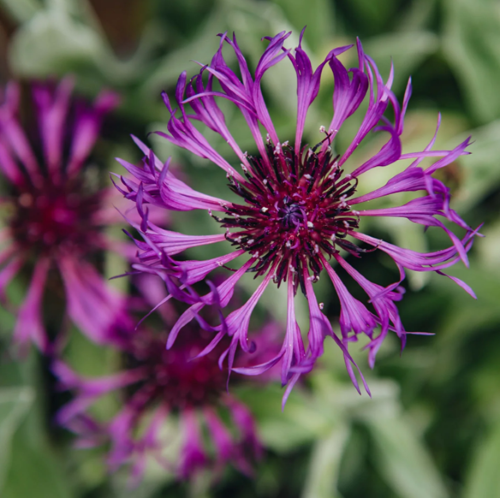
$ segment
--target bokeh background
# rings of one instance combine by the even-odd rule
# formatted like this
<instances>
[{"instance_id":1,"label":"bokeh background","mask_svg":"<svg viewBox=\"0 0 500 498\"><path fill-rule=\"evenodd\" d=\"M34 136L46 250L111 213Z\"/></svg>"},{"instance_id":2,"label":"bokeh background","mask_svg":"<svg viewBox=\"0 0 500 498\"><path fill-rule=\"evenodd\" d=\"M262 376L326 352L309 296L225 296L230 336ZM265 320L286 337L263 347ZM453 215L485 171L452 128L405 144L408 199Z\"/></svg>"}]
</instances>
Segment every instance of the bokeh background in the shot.
<instances>
[{"instance_id":1,"label":"bokeh background","mask_svg":"<svg viewBox=\"0 0 500 498\"><path fill-rule=\"evenodd\" d=\"M304 45L316 66L332 47L353 42L358 35L386 78L392 58L395 68L394 92L401 98L409 75L413 77L413 89L403 139L406 151L421 149L434 133L438 110L444 116L437 147L452 148L470 134L473 138L472 153L447 167L443 174L454 195L454 207L472 227L484 222L483 233L471 252L470 270L459 265L451 272L474 287L477 302L446 278L410 276L400 311L407 330L433 332L435 336L411 336L402 356L396 340L388 340L380 351L375 369L369 372L364 351L355 356L366 375L374 397L359 396L349 382L340 354L329 344L320 368L293 392L283 413L280 408L282 391L279 386L235 388L254 413L266 452L251 480L229 468L212 488L202 482L180 483L160 469L149 469L142 484L134 490L127 488L125 472L108 476L101 451L72 449L70 435L54 426L53 416L62 399L52 392L53 383L43 359L34 351L21 363L8 353L14 317L0 308L0 496L7 498L158 498L162 497L419 498L500 498L500 305L500 165L500 4L494 0L90 0L0 0L0 83L15 77L23 82L75 74L78 92L92 98L104 87L117 90L123 102L104 128L98 151L102 171L121 171L112 158L140 159L129 138L131 132L144 139L149 131L165 129L168 114L160 99L160 90L172 91L180 71L197 72L195 61L208 62L218 46L217 32L236 31L241 48L254 66L263 48L261 37L292 29L295 43L302 28L307 24ZM280 136L294 136L295 94L293 70L284 63L264 80L265 94ZM402 245L422 250L439 243L407 223L373 222L372 230ZM212 188L208 166L151 137L158 155L164 160L170 155L188 170L192 183L201 189ZM90 373L100 373L111 355L76 334L69 349L74 362ZM312 110L310 137L330 116L333 84L326 70L319 97ZM375 253L361 260L362 273L378 282L395 280L394 269ZM316 286L331 318L340 310L329 287L321 282ZM253 146L237 116L228 118L243 151ZM124 270L124 262L111 255L106 259L106 272L110 277ZM281 295L277 294L263 301L275 315ZM21 280L13 282L12 294L24 295L27 283ZM366 144L363 155L380 146L376 139ZM127 282L119 279L112 284L126 288ZM348 55L344 64L355 65Z\"/></svg>"}]
</instances>

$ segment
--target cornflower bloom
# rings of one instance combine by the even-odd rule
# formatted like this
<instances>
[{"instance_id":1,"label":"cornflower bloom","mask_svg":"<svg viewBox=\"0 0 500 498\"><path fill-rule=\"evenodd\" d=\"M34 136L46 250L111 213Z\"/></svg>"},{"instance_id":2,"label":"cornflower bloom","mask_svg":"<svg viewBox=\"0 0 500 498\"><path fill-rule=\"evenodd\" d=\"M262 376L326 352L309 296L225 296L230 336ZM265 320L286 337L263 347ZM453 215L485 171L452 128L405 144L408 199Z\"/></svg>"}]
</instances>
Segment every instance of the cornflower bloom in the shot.
<instances>
[{"instance_id":1,"label":"cornflower bloom","mask_svg":"<svg viewBox=\"0 0 500 498\"><path fill-rule=\"evenodd\" d=\"M357 368L348 350L348 345L362 334L368 336L369 364L373 367L377 351L390 330L396 332L404 348L406 335L395 303L402 298L401 282L405 277L405 270L443 274L443 270L461 259L467 266L467 254L476 233L450 208L450 190L432 175L466 153L469 137L451 150L433 150L437 131L423 151L402 153L401 136L412 87L409 79L401 106L392 91L393 69L385 83L372 58L364 53L361 42L357 39L358 66L347 70L338 57L354 45L334 48L315 70L302 46L302 31L298 47L291 51L283 46L290 34L282 32L271 38L252 75L234 36L220 35L220 45L211 62L188 82L185 71L180 75L175 92L180 116L165 92L163 98L170 115L166 132L156 132L173 144L209 161L226 173L230 191L240 197L241 202L232 202L199 193L184 184L169 171L169 162L163 164L141 141L135 140L145 155L142 169L121 161L136 181L123 180L125 196L136 201L143 220L138 228L145 242L137 241L142 266L158 271L163 267L179 277L184 285L202 279L213 269L227 264L239 257L246 258L230 277L191 306L172 329L167 344L171 348L182 327L197 316L203 307L213 305L225 307L231 299L235 285L244 273L251 272L262 279L255 292L242 307L230 313L214 330L213 347L226 335L232 339L220 360L227 359L229 370L256 376L281 361L283 385L289 383L284 400L301 373L309 371L323 352L324 338L331 337L342 351L350 378L360 392L353 366ZM271 361L248 368L233 368L233 359L238 346L248 352L253 348L248 339L249 319L258 301L271 280L278 285L285 283L288 297L286 330L282 350ZM297 113L295 139L292 143L279 137L265 103L261 86L262 77L271 68L286 59L293 65L297 80ZM426 228L432 226L443 230L451 242L450 247L430 253L420 253L365 234L360 229L364 217L403 217ZM170 211L206 210L221 224L221 234L193 236L160 229L149 220L146 204L161 206ZM319 127L325 138L317 145L310 147L302 141L308 110L318 94L322 73L327 65L334 78L333 113L329 127ZM391 257L400 273L399 281L386 287L370 281L357 271L346 258L346 254L357 258L370 251L382 251ZM218 99L226 100L241 112L255 141L257 153L253 156L241 150L226 124ZM334 331L315 295L313 285L323 271L329 276L341 305L339 337ZM387 167L403 160L410 160L408 166L396 174L383 186L363 195L355 195L359 179L374 168ZM215 243L224 243L233 247L233 252L207 261L173 261L174 256L190 248ZM347 162L370 131L389 137L380 150L364 162L345 171ZM198 122L224 139L241 164L238 171L213 148L193 122ZM334 152L335 138L346 120L357 111L362 115L361 123L346 150ZM310 319L306 346L295 317L294 298L299 289L307 299ZM403 205L374 209L364 208L365 203L398 194L417 192L418 196ZM369 306L352 296L337 270L340 266L367 294ZM239 74L226 64L223 54L224 45L235 53ZM466 231L461 240L444 224L443 219ZM436 158L434 163L424 168L422 163L425 158ZM460 280L450 277L472 295L472 290Z\"/></svg>"},{"instance_id":2,"label":"cornflower bloom","mask_svg":"<svg viewBox=\"0 0 500 498\"><path fill-rule=\"evenodd\" d=\"M148 456L154 457L160 464L183 480L191 478L204 469L208 469L217 477L229 463L249 476L252 472L252 462L260 457L263 450L256 434L254 420L248 408L231 393L226 391L226 373L219 368L217 357L223 345L207 354L198 357L207 343L208 334L195 323L190 325L174 350L165 350L165 343L168 330L179 316L178 305L167 302L162 309L163 324L161 329L152 325L142 327L134 334L125 336L114 346L121 352L123 370L113 375L99 378L86 378L76 373L65 363L59 360L54 363L53 370L63 389L75 391L75 398L59 411L57 421L78 435L77 446L90 447L107 442L111 444L107 460L111 472L123 465L131 465L131 485L137 485L143 477ZM92 406L100 397L110 393L118 394L120 409L111 419L103 420L93 415ZM273 343L271 338L276 336L276 325L271 323L265 327L260 335L263 351L276 350L277 343ZM162 293L155 288L161 283L151 277L147 280L148 292ZM174 434L165 428L174 427Z\"/></svg>"},{"instance_id":3,"label":"cornflower bloom","mask_svg":"<svg viewBox=\"0 0 500 498\"><path fill-rule=\"evenodd\" d=\"M103 119L118 103L117 94L103 90L91 107L79 101L72 105L73 79L65 78L56 86L45 84L34 84L32 91L35 112L39 128L39 137L27 138L33 134L23 130L19 120L20 90L16 83L9 83L5 89L3 102L0 107L0 171L6 181L0 200L5 223L0 232L0 299L7 305L6 289L12 278L21 273L31 272L31 281L24 299L17 312L17 320L14 331L14 341L24 349L31 340L45 353L52 348L45 329L42 309L43 298L45 293L53 300L56 296L66 300L67 313L73 322L83 331L97 341L112 328L129 327L130 321L124 313L125 306L124 299L107 285L95 266L98 256L114 244L103 232L103 227L120 218L111 204L115 189L101 189L92 187L85 171L89 156L100 131Z\"/></svg>"}]
</instances>

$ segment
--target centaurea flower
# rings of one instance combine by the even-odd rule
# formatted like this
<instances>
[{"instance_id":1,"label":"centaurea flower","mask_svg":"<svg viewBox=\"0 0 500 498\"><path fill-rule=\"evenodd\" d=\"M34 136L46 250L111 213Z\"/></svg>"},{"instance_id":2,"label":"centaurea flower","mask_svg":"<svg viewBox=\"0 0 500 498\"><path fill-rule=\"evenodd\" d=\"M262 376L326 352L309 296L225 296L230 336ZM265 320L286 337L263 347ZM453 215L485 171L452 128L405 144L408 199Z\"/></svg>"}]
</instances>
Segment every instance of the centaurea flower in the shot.
<instances>
[{"instance_id":1,"label":"centaurea flower","mask_svg":"<svg viewBox=\"0 0 500 498\"><path fill-rule=\"evenodd\" d=\"M96 188L90 185L85 172L92 149L99 135L104 116L118 105L118 96L110 91L102 91L92 106L72 100L73 79L66 77L55 87L49 84L34 84L32 91L35 116L38 122L39 138L27 125L24 131L19 118L20 86L12 81L6 86L0 110L0 172L6 181L1 197L1 206L4 213L4 225L0 232L0 298L7 304L6 289L10 281L19 273L32 273L26 296L17 311L17 320L14 331L14 342L24 348L30 340L46 353L52 348L46 333L42 308L44 296L65 298L67 311L70 318L80 329L97 342L113 328L130 328L131 320L125 315L125 299L104 281L95 264L97 257L114 244L102 230L113 219L120 219L110 201L114 198L113 190Z\"/></svg>"},{"instance_id":2,"label":"centaurea flower","mask_svg":"<svg viewBox=\"0 0 500 498\"><path fill-rule=\"evenodd\" d=\"M225 346L221 343L217 349L199 357L208 340L207 333L195 323L190 324L174 349L166 351L165 344L168 330L179 316L177 303L170 301L162 308L162 327L142 324L136 333L125 336L115 343L115 349L120 352L122 366L121 371L107 377L91 378L82 376L73 371L69 365L60 360L54 362L53 369L62 389L73 390L75 398L62 408L57 416L57 420L77 435L77 446L86 447L97 446L107 442L111 444L107 459L110 470L115 471L123 465L131 466L131 485L137 485L143 477L148 457L152 457L181 480L190 479L204 469L208 469L216 478L227 465L231 464L247 475L252 474L252 462L259 458L262 451L251 412L235 395L226 391L226 373L219 368L217 356ZM121 401L117 414L103 421L92 411L92 405L105 394L116 393ZM276 350L275 336L276 324L271 323L266 326L260 335L264 352ZM159 296L163 290L155 288L161 283L151 276L146 282L148 289L143 295L154 293ZM177 443L180 435L180 445L177 454L168 448ZM175 434L165 432L166 424L176 427ZM209 446L203 434L208 434L210 441Z\"/></svg>"},{"instance_id":3,"label":"centaurea flower","mask_svg":"<svg viewBox=\"0 0 500 498\"><path fill-rule=\"evenodd\" d=\"M199 193L184 184L169 171L169 160L164 165L148 147L136 139L145 156L142 169L120 161L136 180L124 180L126 197L135 200L143 220L138 229L145 241L137 241L142 266L159 270L168 258L170 272L177 264L178 276L185 285L201 280L212 270L242 257L247 258L230 277L187 310L172 329L167 344L171 348L182 327L197 316L203 307L213 305L225 307L231 299L235 285L244 273L251 272L262 279L252 297L239 309L230 313L214 330L213 347L227 334L232 342L220 358L227 359L229 370L256 375L281 361L283 384L289 384L285 397L302 372L309 371L323 352L323 340L329 336L336 342L344 357L349 375L359 392L353 367L357 368L348 350L348 345L362 334L368 336L369 364L373 367L377 351L389 331L395 331L404 348L406 335L395 303L402 298L401 284L407 269L444 275L443 270L461 260L467 265L467 253L477 232L469 227L450 206L450 191L434 174L468 152L469 138L450 150L433 150L438 129L423 151L402 153L401 136L412 87L409 79L401 106L392 90L393 68L385 83L372 58L364 53L361 42L357 39L358 66L347 70L338 58L353 45L333 49L315 70L302 46L302 32L298 46L293 51L283 46L291 33L282 32L271 38L252 75L234 36L220 35L220 45L211 62L188 82L185 71L179 76L175 94L180 116L165 92L162 96L171 116L167 126L168 132L156 132L169 142L211 162L226 174L230 190L242 200L232 202ZM285 282L288 294L287 325L282 349L271 361L251 368L233 368L233 359L238 346L245 351L251 350L248 332L250 317L258 301L271 281L279 285ZM297 77L297 116L294 142L279 137L266 106L260 83L267 70L286 59L291 62ZM361 230L364 217L402 217L425 227L440 227L451 241L450 247L430 253L420 253L365 234ZM149 220L145 204L161 206L170 211L206 210L221 225L221 233L213 235L193 236L161 229ZM333 114L329 125L319 127L325 138L313 147L303 142L303 135L308 110L318 94L322 72L328 65L335 84L333 96ZM384 287L365 279L346 258L346 254L358 258L371 251L382 251L392 257L401 276L394 284ZM257 153L252 155L242 151L226 123L217 99L226 100L241 112L255 141ZM334 331L314 293L313 285L323 271L330 278L341 305L339 337ZM411 160L409 166L397 173L383 186L363 195L356 195L358 182L365 173L379 167L388 167L402 160ZM174 261L172 257L190 248L219 242L234 247L234 252L206 261ZM370 131L389 137L378 152L361 164L348 167L348 161ZM205 135L194 125L196 121L217 134L231 147L240 165L237 170L211 145ZM357 111L362 114L361 123L346 150L334 152L337 135L344 122ZM307 299L310 319L307 347L303 340L295 315L294 298L299 289ZM365 203L400 193L417 193L414 199L400 206L377 209L364 208ZM366 292L370 306L352 297L338 271L339 266ZM235 54L240 74L225 63L223 46L228 46ZM443 220L465 230L461 239L444 224ZM458 279L450 277L472 295L472 290ZM430 166L424 167L422 161L427 158L437 158ZM362 111L361 102L367 102L367 109Z\"/></svg>"}]
</instances>

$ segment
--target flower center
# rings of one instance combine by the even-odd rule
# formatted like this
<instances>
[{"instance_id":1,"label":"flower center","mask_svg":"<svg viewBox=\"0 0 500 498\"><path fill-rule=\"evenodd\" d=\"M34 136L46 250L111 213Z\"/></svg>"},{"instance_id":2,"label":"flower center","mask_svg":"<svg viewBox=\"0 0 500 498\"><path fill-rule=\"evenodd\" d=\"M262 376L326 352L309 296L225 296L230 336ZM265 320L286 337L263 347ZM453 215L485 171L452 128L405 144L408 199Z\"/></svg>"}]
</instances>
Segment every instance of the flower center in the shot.
<instances>
[{"instance_id":1,"label":"flower center","mask_svg":"<svg viewBox=\"0 0 500 498\"><path fill-rule=\"evenodd\" d=\"M199 334L194 332L185 334L182 341L169 351L165 349L165 337L153 337L150 332L146 330L138 334L131 349L126 358L127 367L144 367L150 372L141 384L134 388L134 393L138 393L135 402L144 407L157 402L163 402L174 408L182 409L188 407L204 406L212 402L220 396L224 391L228 373L223 371L219 368L217 360L218 354L213 353L199 358L194 357L203 350Z\"/></svg>"},{"instance_id":2,"label":"flower center","mask_svg":"<svg viewBox=\"0 0 500 498\"><path fill-rule=\"evenodd\" d=\"M52 254L62 249L80 253L85 252L94 244L98 229L95 223L95 213L100 208L101 198L99 194L85 194L82 185L75 181L69 181L61 185L56 185L49 179L45 179L40 186L27 185L14 199L14 212L9 222L12 235L22 249L31 251L35 254Z\"/></svg>"},{"instance_id":3,"label":"flower center","mask_svg":"<svg viewBox=\"0 0 500 498\"><path fill-rule=\"evenodd\" d=\"M282 225L285 230L289 230L297 227L300 225L304 218L305 213L299 204L293 201L285 196L282 205L278 207L277 212L277 216L280 220Z\"/></svg>"},{"instance_id":4,"label":"flower center","mask_svg":"<svg viewBox=\"0 0 500 498\"><path fill-rule=\"evenodd\" d=\"M295 276L296 284L301 282L303 275L302 269L307 266L311 272L313 279L317 279L322 268L320 253L330 256L338 251L340 247L355 253L361 252L353 244L345 240L348 230L359 228L359 220L356 212L352 211L346 200L355 193L356 180L344 175L330 151L316 153L316 149L303 149L298 157L289 145L275 148L268 143L266 160L260 157L247 157L252 169L244 168L247 181L239 182L230 177L230 188L244 199L244 204L232 204L225 209L226 217L217 219L227 230L226 237L233 245L248 251L257 261L251 269L258 277L276 266L274 281L279 284L286 279L289 269Z\"/></svg>"}]
</instances>

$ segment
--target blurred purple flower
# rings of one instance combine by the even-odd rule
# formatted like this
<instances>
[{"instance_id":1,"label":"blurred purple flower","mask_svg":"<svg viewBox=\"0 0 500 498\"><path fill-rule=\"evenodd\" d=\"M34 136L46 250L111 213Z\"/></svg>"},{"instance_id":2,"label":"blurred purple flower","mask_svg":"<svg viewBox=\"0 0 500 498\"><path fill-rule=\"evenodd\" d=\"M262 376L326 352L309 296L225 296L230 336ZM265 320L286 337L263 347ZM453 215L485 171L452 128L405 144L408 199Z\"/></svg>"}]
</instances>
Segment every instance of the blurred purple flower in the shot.
<instances>
[{"instance_id":1,"label":"blurred purple flower","mask_svg":"<svg viewBox=\"0 0 500 498\"><path fill-rule=\"evenodd\" d=\"M187 285L203 279L209 272L242 256L246 259L230 277L187 310L172 329L167 344L171 348L181 328L208 305L226 306L232 297L235 285L244 273L252 272L263 280L246 304L229 314L215 330L213 347L226 335L232 339L220 360L227 358L229 370L256 375L281 361L283 384L289 384L285 397L302 372L308 372L322 354L324 338L330 336L342 351L350 378L360 391L353 368L357 368L347 346L361 334L368 336L369 364L373 367L376 353L389 330L396 332L404 348L406 336L395 302L402 298L401 282L405 277L405 269L443 274L443 270L461 260L467 265L467 253L477 232L469 227L450 206L450 191L433 174L468 152L469 138L452 150L433 150L436 134L423 151L402 153L401 136L412 87L409 80L401 106L392 91L393 69L385 83L373 60L363 52L362 44L357 40L358 66L347 70L338 58L353 45L333 49L315 71L301 44L293 51L283 46L290 33L282 32L271 38L252 75L234 36L221 35L220 47L209 64L188 82L185 71L180 75L175 94L180 111L179 117L165 92L163 97L170 114L167 133L157 133L172 143L210 161L225 172L231 192L241 198L241 203L224 200L196 192L182 182L141 142L135 139L145 155L142 169L120 160L135 180L123 179L125 196L136 201L142 220L137 227L145 242L137 241L142 271L166 269ZM288 321L282 349L271 361L251 368L233 368L233 359L238 346L249 351L248 331L251 314L271 279L278 285L286 281L288 296ZM279 138L264 101L261 83L264 73L287 58L295 69L297 81L297 116L295 138L292 144ZM442 229L451 240L451 247L435 252L421 254L359 232L361 220L366 217L403 217L426 228L432 226ZM145 203L178 211L207 210L223 227L221 234L193 236L160 229L149 218ZM319 127L325 138L313 148L303 142L303 133L308 110L318 94L322 72L328 64L335 82L332 119L328 127ZM400 273L400 280L387 287L369 281L347 262L341 251L357 257L374 250L383 251L393 259ZM226 123L216 98L224 99L241 111L259 152L252 156L241 150ZM324 269L330 279L341 303L340 337L333 331L312 288ZM411 164L395 175L383 186L363 195L356 195L358 180L363 174L378 167L386 167L402 160L411 160ZM385 134L389 138L378 152L348 173L344 172L345 164L370 131ZM172 257L188 248L228 241L235 252L207 261L174 261ZM332 150L337 133L347 119L358 110L364 116L347 150L337 154ZM231 148L242 165L238 172L210 144L195 122L218 134ZM420 192L417 197L401 206L377 209L360 209L357 205L402 192ZM307 298L310 317L307 348L295 317L294 298L299 288ZM337 271L337 267L356 281L368 297L369 307L351 295ZM226 64L222 52L225 44L234 52L239 68L239 76ZM440 219L456 225L466 232L460 240ZM437 161L424 169L422 160L435 157ZM472 289L454 277L450 277L473 296ZM365 112L361 108L361 102L368 103ZM334 270L330 262L339 263ZM261 129L268 135L263 140Z\"/></svg>"},{"instance_id":2,"label":"blurred purple flower","mask_svg":"<svg viewBox=\"0 0 500 498\"><path fill-rule=\"evenodd\" d=\"M189 479L203 469L209 469L217 477L229 463L248 475L252 474L252 462L260 457L262 450L256 434L254 421L249 409L232 394L226 392L227 374L218 366L217 357L223 345L201 357L209 335L193 322L173 350L165 350L167 331L180 315L169 301L161 311L165 323L159 332L144 326L135 334L123 338L116 346L121 352L123 371L108 377L85 378L77 374L65 363L59 360L54 363L53 370L63 389L75 391L75 398L59 411L57 421L78 435L77 446L90 447L110 441L111 447L108 457L109 470L114 471L123 465L131 465L131 484L137 485L143 477L147 455L153 456L164 467L177 475L178 479ZM91 407L100 397L114 391L119 391L123 405L111 420L103 421L93 416ZM181 438L179 453L174 455L168 448L177 438L163 431L166 420L177 421ZM271 324L261 334L263 352L277 350L277 343L271 343L277 325ZM156 291L154 280L148 280L147 287ZM208 446L204 433L209 434L210 442Z\"/></svg>"},{"instance_id":3,"label":"blurred purple flower","mask_svg":"<svg viewBox=\"0 0 500 498\"><path fill-rule=\"evenodd\" d=\"M75 324L90 337L98 342L113 328L133 328L133 324L124 313L124 298L107 285L94 265L95 257L112 246L118 250L121 244L112 241L103 233L102 227L120 219L111 203L115 196L114 189L97 189L89 186L84 171L88 157L99 135L103 119L118 103L118 95L104 90L90 107L79 101L72 105L73 80L67 76L55 87L48 84L33 84L34 113L38 121L39 136L34 136L30 144L31 129L23 130L19 120L20 88L16 83L9 83L5 89L3 102L0 107L0 171L7 182L0 201L7 214L6 225L0 232L0 298L4 304L8 304L6 289L12 278L21 272L32 271L31 281L26 295L18 311L13 340L24 349L31 340L46 353L52 348L45 330L42 308L44 293L48 293L51 299L60 293L63 283L68 315ZM54 274L57 269L63 282Z\"/></svg>"}]
</instances>

